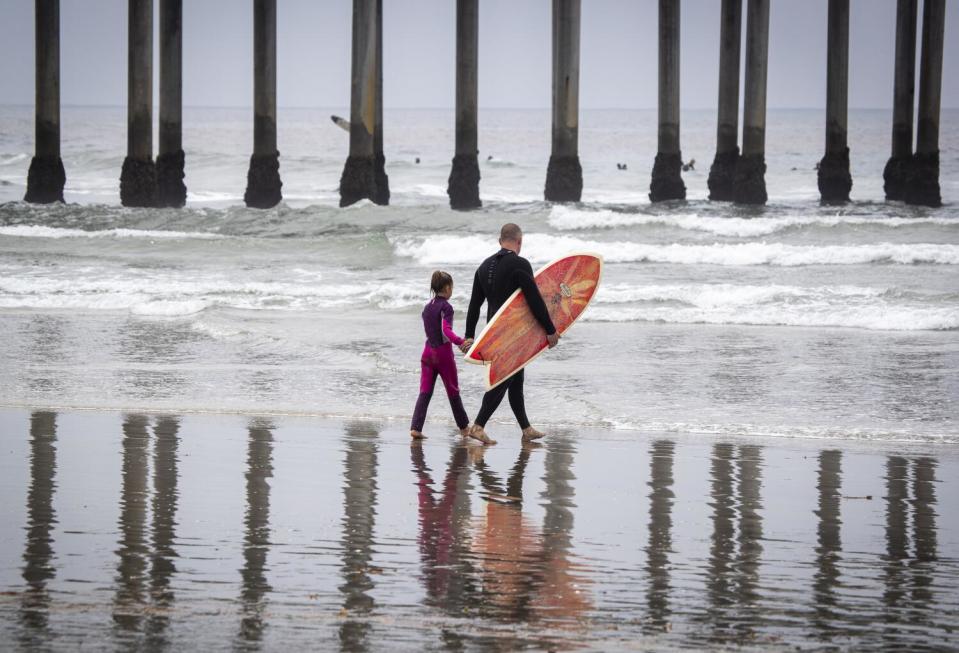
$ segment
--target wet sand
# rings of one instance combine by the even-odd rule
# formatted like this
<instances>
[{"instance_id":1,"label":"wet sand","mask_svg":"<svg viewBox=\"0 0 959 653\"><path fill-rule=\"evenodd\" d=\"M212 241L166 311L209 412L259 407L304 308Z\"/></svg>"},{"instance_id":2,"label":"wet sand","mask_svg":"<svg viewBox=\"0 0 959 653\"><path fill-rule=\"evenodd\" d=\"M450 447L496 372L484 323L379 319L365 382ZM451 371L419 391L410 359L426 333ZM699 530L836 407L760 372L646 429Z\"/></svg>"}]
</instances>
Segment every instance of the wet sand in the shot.
<instances>
[{"instance_id":1,"label":"wet sand","mask_svg":"<svg viewBox=\"0 0 959 653\"><path fill-rule=\"evenodd\" d=\"M290 649L344 650L663 650L716 648L896 650L945 650L959 648L959 454L955 446L657 434L596 429L554 431L538 446L523 446L511 427L490 429L501 443L489 449L465 444L440 422L427 423L429 439L411 447L405 423L280 417L3 410L0 417L0 638L5 648Z\"/></svg>"}]
</instances>

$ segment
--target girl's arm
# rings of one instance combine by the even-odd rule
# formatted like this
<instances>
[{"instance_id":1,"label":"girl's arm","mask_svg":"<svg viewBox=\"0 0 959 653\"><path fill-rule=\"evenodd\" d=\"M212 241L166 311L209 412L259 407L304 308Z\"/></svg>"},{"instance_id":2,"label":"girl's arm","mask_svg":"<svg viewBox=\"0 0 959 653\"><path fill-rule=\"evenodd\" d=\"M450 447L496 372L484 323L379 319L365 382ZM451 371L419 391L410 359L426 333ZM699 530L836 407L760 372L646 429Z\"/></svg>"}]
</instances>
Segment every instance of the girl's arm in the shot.
<instances>
[{"instance_id":1,"label":"girl's arm","mask_svg":"<svg viewBox=\"0 0 959 653\"><path fill-rule=\"evenodd\" d=\"M453 310L451 306L447 305L441 313L441 326L443 334L447 339L455 345L461 345L465 340L456 335L452 328L453 314Z\"/></svg>"}]
</instances>

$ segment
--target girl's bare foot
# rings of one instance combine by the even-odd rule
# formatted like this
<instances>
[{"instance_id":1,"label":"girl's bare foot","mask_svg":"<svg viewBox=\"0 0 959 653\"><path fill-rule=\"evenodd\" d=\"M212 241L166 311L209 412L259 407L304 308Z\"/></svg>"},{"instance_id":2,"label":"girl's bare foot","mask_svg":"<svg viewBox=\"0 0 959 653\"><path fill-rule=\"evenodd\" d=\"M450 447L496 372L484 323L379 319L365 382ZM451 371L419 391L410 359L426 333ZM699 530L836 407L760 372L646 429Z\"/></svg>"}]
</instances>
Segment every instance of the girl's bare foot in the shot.
<instances>
[{"instance_id":1,"label":"girl's bare foot","mask_svg":"<svg viewBox=\"0 0 959 653\"><path fill-rule=\"evenodd\" d=\"M474 424L470 428L468 433L469 437L477 440L481 442L485 445L495 445L496 441L490 438L486 433L483 427Z\"/></svg>"},{"instance_id":2,"label":"girl's bare foot","mask_svg":"<svg viewBox=\"0 0 959 653\"><path fill-rule=\"evenodd\" d=\"M539 439L545 436L545 433L539 431L533 427L530 426L522 430L522 440L527 442Z\"/></svg>"},{"instance_id":3,"label":"girl's bare foot","mask_svg":"<svg viewBox=\"0 0 959 653\"><path fill-rule=\"evenodd\" d=\"M425 439L425 437L423 433L419 431L415 430L411 430L410 433L411 438L415 439L416 440Z\"/></svg>"}]
</instances>

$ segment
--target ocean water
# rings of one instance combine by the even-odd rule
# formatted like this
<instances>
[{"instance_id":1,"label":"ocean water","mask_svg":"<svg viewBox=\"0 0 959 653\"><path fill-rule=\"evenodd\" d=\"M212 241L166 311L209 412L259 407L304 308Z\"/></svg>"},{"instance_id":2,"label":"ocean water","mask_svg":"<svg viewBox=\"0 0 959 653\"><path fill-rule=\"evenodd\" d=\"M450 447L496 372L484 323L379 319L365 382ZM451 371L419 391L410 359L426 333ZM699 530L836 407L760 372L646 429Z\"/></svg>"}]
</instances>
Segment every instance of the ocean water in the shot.
<instances>
[{"instance_id":1,"label":"ocean water","mask_svg":"<svg viewBox=\"0 0 959 653\"><path fill-rule=\"evenodd\" d=\"M523 253L536 265L572 251L592 250L606 257L603 284L593 305L557 348L536 361L527 375L527 406L534 424L544 427L591 426L637 434L654 432L959 444L959 110L942 111L942 209L919 208L883 202L881 173L889 152L890 114L884 111L850 111L853 202L843 207L819 206L815 167L823 146L823 117L820 111L769 111L767 139L769 205L749 209L706 201L706 181L714 147L714 112L685 112L682 121L683 154L697 163L685 176L689 200L652 206L647 195L656 137L654 111L583 111L580 136L584 181L583 203L554 206L541 201L549 144L549 111L483 110L480 127L482 211L452 212L445 196L453 139L451 110L387 111L384 135L392 205L337 208L337 186L349 143L327 116L346 109L280 110L278 131L285 202L271 211L248 210L241 205L253 130L248 109L186 109L184 117L188 206L181 210L123 209L118 202L118 178L125 147L123 108L63 108L63 157L67 173L66 204L40 207L21 203L32 147L32 110L26 106L0 109L0 404L16 407L341 416L407 421L417 390L422 332L419 315L432 269L449 269L455 280L456 331L462 331L472 271L493 250L500 224L517 221L526 233ZM460 365L461 384L469 413L475 413L483 390L479 368ZM452 426L443 397L436 396L427 428L445 434ZM516 429L505 405L490 428L504 436Z\"/></svg>"}]
</instances>

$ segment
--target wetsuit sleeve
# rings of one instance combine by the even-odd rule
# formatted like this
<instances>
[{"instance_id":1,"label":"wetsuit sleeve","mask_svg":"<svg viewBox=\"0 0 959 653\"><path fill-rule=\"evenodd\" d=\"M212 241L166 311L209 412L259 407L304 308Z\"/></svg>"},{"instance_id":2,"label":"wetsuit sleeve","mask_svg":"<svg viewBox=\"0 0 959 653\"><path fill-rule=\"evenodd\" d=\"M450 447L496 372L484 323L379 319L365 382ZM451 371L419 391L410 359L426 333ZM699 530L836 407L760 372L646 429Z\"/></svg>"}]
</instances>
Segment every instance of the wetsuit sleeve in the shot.
<instances>
[{"instance_id":1,"label":"wetsuit sleeve","mask_svg":"<svg viewBox=\"0 0 959 653\"><path fill-rule=\"evenodd\" d=\"M532 269L528 261L522 260L523 265L512 273L512 280L515 285L522 289L527 302L535 318L543 327L548 336L557 331L550 317L545 303L533 277Z\"/></svg>"},{"instance_id":2,"label":"wetsuit sleeve","mask_svg":"<svg viewBox=\"0 0 959 653\"><path fill-rule=\"evenodd\" d=\"M455 345L459 345L463 343L463 339L456 335L452 328L453 316L453 310L451 306L447 304L441 311L441 326L443 334L447 339Z\"/></svg>"},{"instance_id":3,"label":"wetsuit sleeve","mask_svg":"<svg viewBox=\"0 0 959 653\"><path fill-rule=\"evenodd\" d=\"M469 305L467 314L465 334L465 338L475 338L475 331L478 321L481 309L486 297L485 293L479 280L479 268L474 275L474 281Z\"/></svg>"}]
</instances>

